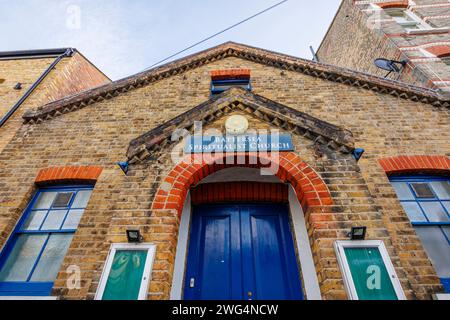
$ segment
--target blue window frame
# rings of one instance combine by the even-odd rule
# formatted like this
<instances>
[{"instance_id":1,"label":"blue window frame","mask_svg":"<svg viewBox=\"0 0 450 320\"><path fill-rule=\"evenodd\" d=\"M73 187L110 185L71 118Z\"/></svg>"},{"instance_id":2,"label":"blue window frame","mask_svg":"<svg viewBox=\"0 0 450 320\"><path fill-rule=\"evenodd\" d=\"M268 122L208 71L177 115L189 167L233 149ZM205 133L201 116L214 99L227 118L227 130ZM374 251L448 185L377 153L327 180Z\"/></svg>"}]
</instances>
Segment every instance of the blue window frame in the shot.
<instances>
[{"instance_id":1,"label":"blue window frame","mask_svg":"<svg viewBox=\"0 0 450 320\"><path fill-rule=\"evenodd\" d=\"M61 187L41 188L35 194L8 240L0 255L0 296L49 296L65 255L70 245L73 236L92 192L92 186L63 186Z\"/></svg>"},{"instance_id":2,"label":"blue window frame","mask_svg":"<svg viewBox=\"0 0 450 320\"><path fill-rule=\"evenodd\" d=\"M211 94L214 95L219 94L227 90L232 87L236 87L235 86L243 88L249 91L251 91L251 85L250 78L245 78L247 79L236 79L216 80L212 80L211 85Z\"/></svg>"},{"instance_id":3,"label":"blue window frame","mask_svg":"<svg viewBox=\"0 0 450 320\"><path fill-rule=\"evenodd\" d=\"M417 233L444 286L447 293L450 293L450 177L421 176L401 176L399 177L391 177L390 180L394 188L401 203Z\"/></svg>"}]
</instances>

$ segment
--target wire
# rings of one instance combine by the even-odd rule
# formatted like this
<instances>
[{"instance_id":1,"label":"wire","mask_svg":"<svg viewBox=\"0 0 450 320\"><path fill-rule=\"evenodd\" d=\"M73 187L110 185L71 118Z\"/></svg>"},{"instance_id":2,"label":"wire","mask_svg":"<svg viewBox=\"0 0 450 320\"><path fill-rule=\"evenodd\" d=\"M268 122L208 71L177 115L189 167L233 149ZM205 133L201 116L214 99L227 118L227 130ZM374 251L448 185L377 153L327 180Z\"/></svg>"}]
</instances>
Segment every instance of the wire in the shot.
<instances>
[{"instance_id":1,"label":"wire","mask_svg":"<svg viewBox=\"0 0 450 320\"><path fill-rule=\"evenodd\" d=\"M237 23L233 24L233 25L222 30L190 46L171 55L166 58L155 63L149 67L141 71L146 71L182 53L217 36L244 23L266 12L271 10L280 5L290 0L284 0L263 10Z\"/></svg>"}]
</instances>

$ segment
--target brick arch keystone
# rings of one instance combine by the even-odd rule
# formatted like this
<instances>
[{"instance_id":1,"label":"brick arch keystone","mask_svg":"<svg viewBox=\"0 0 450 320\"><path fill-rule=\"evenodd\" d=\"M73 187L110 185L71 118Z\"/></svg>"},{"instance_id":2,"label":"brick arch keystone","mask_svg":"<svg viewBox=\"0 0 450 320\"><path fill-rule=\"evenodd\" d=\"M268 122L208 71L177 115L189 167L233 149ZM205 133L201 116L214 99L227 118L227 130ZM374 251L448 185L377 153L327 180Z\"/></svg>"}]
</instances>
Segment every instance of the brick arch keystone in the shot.
<instances>
[{"instance_id":1,"label":"brick arch keystone","mask_svg":"<svg viewBox=\"0 0 450 320\"><path fill-rule=\"evenodd\" d=\"M425 155L416 155L412 156L397 156L384 158L378 160L381 166L388 175L412 174L415 173L438 173L443 174L450 175L450 158L446 156L434 155L435 156Z\"/></svg>"},{"instance_id":2,"label":"brick arch keystone","mask_svg":"<svg viewBox=\"0 0 450 320\"><path fill-rule=\"evenodd\" d=\"M34 182L38 185L60 184L65 183L95 183L102 172L102 168L98 166L62 166L58 167L51 167L40 170Z\"/></svg>"},{"instance_id":3,"label":"brick arch keystone","mask_svg":"<svg viewBox=\"0 0 450 320\"><path fill-rule=\"evenodd\" d=\"M322 207L332 205L333 203L330 193L326 185L319 175L307 164L298 156L292 152L279 152L277 158L271 158L271 154L263 154L253 155L246 153L239 153L232 156L224 154L203 156L201 155L188 155L172 169L162 182L157 192L152 205L152 210L176 210L179 216L181 215L186 195L191 186L194 185L207 176L220 170L231 167L252 167L257 168L270 167L271 163L277 163L278 171L274 174L284 182L288 182L294 187L305 214L308 209L315 208L314 213L326 212ZM238 157L246 160L237 162ZM233 162L227 160L234 156Z\"/></svg>"}]
</instances>

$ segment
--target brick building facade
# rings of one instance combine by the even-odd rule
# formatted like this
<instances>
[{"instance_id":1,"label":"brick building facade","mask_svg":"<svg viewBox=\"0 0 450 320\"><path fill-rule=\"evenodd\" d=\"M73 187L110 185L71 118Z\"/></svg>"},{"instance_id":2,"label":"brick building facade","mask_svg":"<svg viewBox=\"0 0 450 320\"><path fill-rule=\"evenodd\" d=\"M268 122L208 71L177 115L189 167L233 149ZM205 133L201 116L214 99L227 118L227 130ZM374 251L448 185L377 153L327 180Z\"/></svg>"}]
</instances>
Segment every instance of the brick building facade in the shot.
<instances>
[{"instance_id":1,"label":"brick building facade","mask_svg":"<svg viewBox=\"0 0 450 320\"><path fill-rule=\"evenodd\" d=\"M111 82L109 78L98 69L77 50L70 48L52 49L4 52L0 52L0 153L21 126L22 122L22 116L26 111L73 94Z\"/></svg>"},{"instance_id":2,"label":"brick building facade","mask_svg":"<svg viewBox=\"0 0 450 320\"><path fill-rule=\"evenodd\" d=\"M450 141L449 100L429 89L234 43L227 43L154 69L29 110L22 115L23 123L0 155L0 243L3 247L0 274L1 295L50 295L63 299L117 298L111 278L119 257L135 270L144 265L134 282L134 298L157 299L204 298L207 293L224 295L213 297L265 298L348 299L363 298L343 264L351 262L340 250L350 244L366 245L383 256L382 272L389 276L385 283L396 299L429 299L445 290L434 267L394 190L390 177L402 174L425 174L446 179L450 176ZM231 232L218 219L204 225L213 226L207 230L197 224L204 211L233 206L243 217L250 208L286 208L288 214L274 221L284 221L283 245L271 239L272 211L260 213L268 219L252 218L253 227L262 232L252 245L262 249L251 272L264 274L276 259L263 263L272 247L287 256L287 271L271 270L273 277L292 275L277 285L286 295L265 296L262 289L246 283L228 295L226 287L207 289L205 280L232 282L226 273L217 273L233 254L223 253ZM232 115L248 121L248 130L278 130L292 140L292 149L276 152L191 153L183 148L185 142L175 139L174 133L193 133L201 122L204 131L224 136ZM198 262L191 240L205 232L214 232L204 243L212 251L202 257L215 259L201 279L192 275ZM350 242L348 232L355 226L368 228L365 240ZM50 261L56 268L53 279L46 279L38 270ZM55 228L41 229L61 211L65 219ZM142 244L128 243L127 230L140 231ZM20 248L32 247L41 239L36 256L21 253ZM47 247L61 243L62 256ZM355 160L360 147L366 150L361 160ZM230 83L239 86L221 92ZM260 175L261 167L273 175ZM21 279L17 285L7 279ZM248 227L243 219L240 228ZM70 219L71 227L64 227Z\"/></svg>"},{"instance_id":3,"label":"brick building facade","mask_svg":"<svg viewBox=\"0 0 450 320\"><path fill-rule=\"evenodd\" d=\"M438 90L443 94L450 95L450 2L440 0L413 0L391 1L379 0L365 1L343 0L341 5L331 25L318 50L317 56L321 62L327 63L384 77L387 72L374 67L374 59L383 58L400 61L405 60L409 62L400 74L390 74L390 78Z\"/></svg>"}]
</instances>

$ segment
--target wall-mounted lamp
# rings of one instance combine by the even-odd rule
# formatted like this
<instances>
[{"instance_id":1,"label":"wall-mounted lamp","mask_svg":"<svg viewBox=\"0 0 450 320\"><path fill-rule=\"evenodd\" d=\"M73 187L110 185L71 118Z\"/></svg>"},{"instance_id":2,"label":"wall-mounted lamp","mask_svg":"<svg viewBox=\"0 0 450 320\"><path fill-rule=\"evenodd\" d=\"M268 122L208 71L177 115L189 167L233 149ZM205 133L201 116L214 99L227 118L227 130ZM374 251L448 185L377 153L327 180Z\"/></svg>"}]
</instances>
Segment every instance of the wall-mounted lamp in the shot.
<instances>
[{"instance_id":1,"label":"wall-mounted lamp","mask_svg":"<svg viewBox=\"0 0 450 320\"><path fill-rule=\"evenodd\" d=\"M139 243L143 241L143 236L141 235L139 230L126 230L127 238L129 243Z\"/></svg>"},{"instance_id":2,"label":"wall-mounted lamp","mask_svg":"<svg viewBox=\"0 0 450 320\"><path fill-rule=\"evenodd\" d=\"M127 162L119 162L117 163L121 169L124 173L126 175L128 171L129 167L129 163Z\"/></svg>"},{"instance_id":3,"label":"wall-mounted lamp","mask_svg":"<svg viewBox=\"0 0 450 320\"><path fill-rule=\"evenodd\" d=\"M351 240L363 240L365 239L366 231L367 228L365 226L361 226L359 227L352 227L350 233L349 231L348 235Z\"/></svg>"},{"instance_id":4,"label":"wall-mounted lamp","mask_svg":"<svg viewBox=\"0 0 450 320\"><path fill-rule=\"evenodd\" d=\"M357 162L359 161L359 160L362 156L365 151L363 148L356 148L355 150L354 148L353 155L354 157Z\"/></svg>"}]
</instances>

